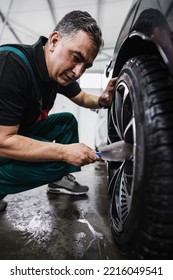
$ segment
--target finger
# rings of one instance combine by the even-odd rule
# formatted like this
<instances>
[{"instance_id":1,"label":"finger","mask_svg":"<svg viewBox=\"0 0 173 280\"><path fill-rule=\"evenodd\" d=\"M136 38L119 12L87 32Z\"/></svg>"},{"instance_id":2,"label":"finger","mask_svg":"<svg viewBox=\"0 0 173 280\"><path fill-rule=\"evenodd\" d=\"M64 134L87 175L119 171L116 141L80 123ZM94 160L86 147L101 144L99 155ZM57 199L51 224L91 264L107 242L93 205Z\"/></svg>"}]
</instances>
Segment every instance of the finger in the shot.
<instances>
[{"instance_id":1,"label":"finger","mask_svg":"<svg viewBox=\"0 0 173 280\"><path fill-rule=\"evenodd\" d=\"M97 156L95 151L93 149L89 156L89 158L92 162L96 162L94 161L98 160L98 156Z\"/></svg>"},{"instance_id":2,"label":"finger","mask_svg":"<svg viewBox=\"0 0 173 280\"><path fill-rule=\"evenodd\" d=\"M113 83L116 83L118 79L118 77L115 77L111 79Z\"/></svg>"}]
</instances>

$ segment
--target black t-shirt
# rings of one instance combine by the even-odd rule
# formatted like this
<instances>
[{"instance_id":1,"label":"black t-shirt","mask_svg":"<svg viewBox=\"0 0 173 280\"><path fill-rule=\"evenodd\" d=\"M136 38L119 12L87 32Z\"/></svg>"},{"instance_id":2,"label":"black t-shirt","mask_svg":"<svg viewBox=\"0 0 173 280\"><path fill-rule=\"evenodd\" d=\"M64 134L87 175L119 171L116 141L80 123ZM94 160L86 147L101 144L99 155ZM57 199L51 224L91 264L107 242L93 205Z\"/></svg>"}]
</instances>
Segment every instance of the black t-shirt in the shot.
<instances>
[{"instance_id":1,"label":"black t-shirt","mask_svg":"<svg viewBox=\"0 0 173 280\"><path fill-rule=\"evenodd\" d=\"M46 43L48 39L44 37L40 37L38 41L33 45L23 45L11 44L9 45L21 50L26 55L30 62L41 94L42 104L40 108L40 102L38 97L33 90L31 74L29 69L21 58L15 53L6 50L4 51L0 51L0 125L5 125L10 126L20 124L19 130L25 129L32 125L40 119L40 116L51 109L54 103L57 93L61 93L69 98L76 96L81 90L80 85L76 82L64 87L49 78L43 51L43 47Z\"/></svg>"}]
</instances>

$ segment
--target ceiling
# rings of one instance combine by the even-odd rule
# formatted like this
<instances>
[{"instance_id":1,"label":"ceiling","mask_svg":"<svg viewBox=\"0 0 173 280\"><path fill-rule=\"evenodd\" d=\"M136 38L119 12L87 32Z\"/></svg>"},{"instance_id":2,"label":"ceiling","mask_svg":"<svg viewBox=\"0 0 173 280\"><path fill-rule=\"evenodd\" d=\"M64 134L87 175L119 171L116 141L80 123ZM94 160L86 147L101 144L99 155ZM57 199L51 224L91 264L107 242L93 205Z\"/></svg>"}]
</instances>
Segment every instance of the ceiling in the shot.
<instances>
[{"instance_id":1,"label":"ceiling","mask_svg":"<svg viewBox=\"0 0 173 280\"><path fill-rule=\"evenodd\" d=\"M87 10L97 21L102 30L104 40L105 44L101 54L98 55L92 67L88 72L100 72L102 74L112 55L115 43L122 24L129 8L131 4L132 0L60 0L0 0L0 44L11 43L17 43L32 44L37 40L40 35L49 36L58 21L68 12L74 10Z\"/></svg>"}]
</instances>

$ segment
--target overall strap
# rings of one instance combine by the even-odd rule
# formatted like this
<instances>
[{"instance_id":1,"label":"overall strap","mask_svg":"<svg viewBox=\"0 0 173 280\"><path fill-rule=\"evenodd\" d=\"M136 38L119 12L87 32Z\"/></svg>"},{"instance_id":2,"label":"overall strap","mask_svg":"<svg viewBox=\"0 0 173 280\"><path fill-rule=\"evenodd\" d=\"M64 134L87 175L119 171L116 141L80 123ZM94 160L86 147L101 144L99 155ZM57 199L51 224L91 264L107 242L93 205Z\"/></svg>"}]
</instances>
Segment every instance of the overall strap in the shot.
<instances>
[{"instance_id":1,"label":"overall strap","mask_svg":"<svg viewBox=\"0 0 173 280\"><path fill-rule=\"evenodd\" d=\"M41 97L41 96L39 88L35 78L33 70L31 64L26 56L22 51L17 48L9 46L2 46L1 48L0 46L0 51L4 51L6 50L16 53L25 63L29 69L31 74L33 85L34 90L39 98L40 101Z\"/></svg>"}]
</instances>

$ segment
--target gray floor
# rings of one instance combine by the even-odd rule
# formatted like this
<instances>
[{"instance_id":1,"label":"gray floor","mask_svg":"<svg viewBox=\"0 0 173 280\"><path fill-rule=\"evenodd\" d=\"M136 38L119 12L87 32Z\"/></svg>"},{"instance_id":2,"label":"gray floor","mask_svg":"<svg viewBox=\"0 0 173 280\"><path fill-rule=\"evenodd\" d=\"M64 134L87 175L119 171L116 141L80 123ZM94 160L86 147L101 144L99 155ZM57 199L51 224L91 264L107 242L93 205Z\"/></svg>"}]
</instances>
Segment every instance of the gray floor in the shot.
<instances>
[{"instance_id":1,"label":"gray floor","mask_svg":"<svg viewBox=\"0 0 173 280\"><path fill-rule=\"evenodd\" d=\"M8 206L5 212L0 213L0 260L12 259L45 260L57 259L62 260L76 259L91 260L120 259L117 253L116 246L111 234L107 213L106 166L102 163L96 163L82 168L82 172L74 174L80 183L87 184L90 188L88 195L76 197L67 195L52 195L46 193L46 185L26 192L7 196L5 200L8 201Z\"/></svg>"}]
</instances>

